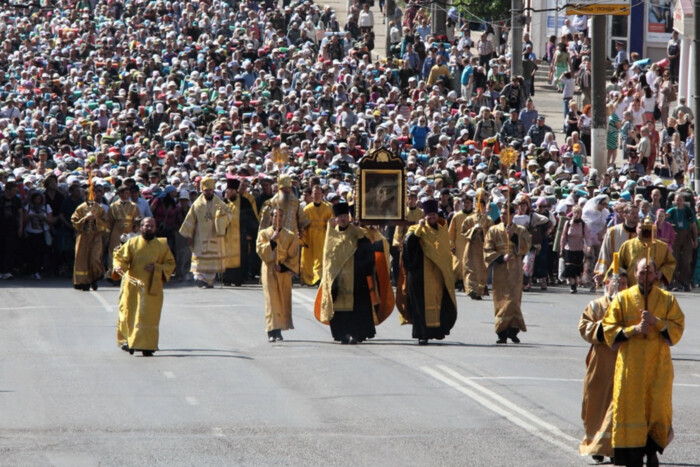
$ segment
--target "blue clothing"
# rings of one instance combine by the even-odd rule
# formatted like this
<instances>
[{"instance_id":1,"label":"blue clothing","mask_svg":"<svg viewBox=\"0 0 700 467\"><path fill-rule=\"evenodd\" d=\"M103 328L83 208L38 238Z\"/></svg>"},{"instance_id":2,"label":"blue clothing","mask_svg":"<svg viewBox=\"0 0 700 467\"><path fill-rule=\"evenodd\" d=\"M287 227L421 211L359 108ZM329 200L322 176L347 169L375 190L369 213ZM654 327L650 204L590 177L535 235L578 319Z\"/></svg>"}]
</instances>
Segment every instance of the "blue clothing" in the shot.
<instances>
[{"instance_id":1,"label":"blue clothing","mask_svg":"<svg viewBox=\"0 0 700 467\"><path fill-rule=\"evenodd\" d=\"M467 86L472 75L474 70L472 66L471 65L467 65L464 69L461 76L461 83L463 86Z\"/></svg>"},{"instance_id":2,"label":"blue clothing","mask_svg":"<svg viewBox=\"0 0 700 467\"><path fill-rule=\"evenodd\" d=\"M413 125L410 130L409 134L411 135L412 139L412 145L414 149L420 150L424 150L429 131L429 127L421 127L417 125Z\"/></svg>"},{"instance_id":3,"label":"blue clothing","mask_svg":"<svg viewBox=\"0 0 700 467\"><path fill-rule=\"evenodd\" d=\"M523 108L519 114L519 120L523 123L526 132L529 131L530 127L536 124L536 122L538 115L538 111L534 109L529 111L527 108Z\"/></svg>"}]
</instances>

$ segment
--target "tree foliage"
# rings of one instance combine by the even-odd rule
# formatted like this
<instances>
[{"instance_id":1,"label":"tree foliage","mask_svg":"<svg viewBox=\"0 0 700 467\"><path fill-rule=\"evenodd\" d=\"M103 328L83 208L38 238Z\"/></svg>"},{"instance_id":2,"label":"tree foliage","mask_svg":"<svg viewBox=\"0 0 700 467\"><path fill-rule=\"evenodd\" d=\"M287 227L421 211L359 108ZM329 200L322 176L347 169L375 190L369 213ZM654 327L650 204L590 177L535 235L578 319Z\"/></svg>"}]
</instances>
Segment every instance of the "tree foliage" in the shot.
<instances>
[{"instance_id":1,"label":"tree foliage","mask_svg":"<svg viewBox=\"0 0 700 467\"><path fill-rule=\"evenodd\" d=\"M495 20L508 18L511 10L511 0L454 0L453 3L456 6L468 17L473 15L481 18Z\"/></svg>"}]
</instances>

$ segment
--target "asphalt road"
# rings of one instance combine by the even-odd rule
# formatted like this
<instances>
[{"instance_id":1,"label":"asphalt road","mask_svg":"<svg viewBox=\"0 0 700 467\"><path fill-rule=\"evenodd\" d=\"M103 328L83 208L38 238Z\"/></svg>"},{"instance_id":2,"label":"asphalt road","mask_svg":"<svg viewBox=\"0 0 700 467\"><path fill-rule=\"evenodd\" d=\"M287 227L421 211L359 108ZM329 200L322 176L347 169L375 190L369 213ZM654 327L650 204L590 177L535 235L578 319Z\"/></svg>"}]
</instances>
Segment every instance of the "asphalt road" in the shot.
<instances>
[{"instance_id":1,"label":"asphalt road","mask_svg":"<svg viewBox=\"0 0 700 467\"><path fill-rule=\"evenodd\" d=\"M356 347L333 344L328 327L316 322L311 311L315 288L294 289L294 331L285 332L285 342L270 344L266 341L262 290L257 286L204 290L182 285L169 286L166 291L159 350L154 358L130 356L116 347L115 330L118 288L105 286L97 292L77 292L65 282L2 282L0 295L0 465L39 466L263 465L384 466L430 465L459 466L580 466L594 463L576 452L582 433L580 414L584 361L588 348L577 332L578 317L592 294L569 295L563 288L524 295L525 318L529 328L520 345L495 346L492 301L474 302L459 293L459 317L453 333L443 342L419 348L410 337L411 328L399 326L396 312L378 328L377 338ZM686 334L673 351L676 378L673 395L675 439L661 458L664 465L700 466L700 407L697 396L700 385L700 326L693 316L698 312L697 294L678 294L686 317Z\"/></svg>"}]
</instances>

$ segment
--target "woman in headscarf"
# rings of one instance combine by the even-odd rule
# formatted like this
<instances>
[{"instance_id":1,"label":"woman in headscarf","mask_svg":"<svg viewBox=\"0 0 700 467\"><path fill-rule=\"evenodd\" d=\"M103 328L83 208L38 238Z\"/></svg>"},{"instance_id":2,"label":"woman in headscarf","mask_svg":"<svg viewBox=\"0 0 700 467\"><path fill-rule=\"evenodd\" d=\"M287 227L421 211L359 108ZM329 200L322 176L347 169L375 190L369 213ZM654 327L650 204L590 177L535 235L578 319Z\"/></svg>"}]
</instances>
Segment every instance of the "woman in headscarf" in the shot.
<instances>
[{"instance_id":1,"label":"woman in headscarf","mask_svg":"<svg viewBox=\"0 0 700 467\"><path fill-rule=\"evenodd\" d=\"M589 232L590 244L585 248L584 277L584 282L588 283L592 278L594 269L599 253L602 241L606 231L606 220L609 214L608 205L609 199L607 195L597 195L586 202L583 208L582 219L586 226ZM591 291L595 291L595 283L592 284Z\"/></svg>"}]
</instances>

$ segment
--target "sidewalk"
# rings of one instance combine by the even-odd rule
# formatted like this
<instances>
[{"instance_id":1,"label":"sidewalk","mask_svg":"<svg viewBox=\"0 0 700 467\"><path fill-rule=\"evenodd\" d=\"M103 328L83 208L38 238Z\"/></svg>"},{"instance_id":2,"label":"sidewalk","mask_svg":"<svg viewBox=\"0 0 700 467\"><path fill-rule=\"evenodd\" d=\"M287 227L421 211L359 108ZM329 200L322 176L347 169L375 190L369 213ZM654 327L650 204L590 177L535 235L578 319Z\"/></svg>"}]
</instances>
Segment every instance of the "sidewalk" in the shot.
<instances>
[{"instance_id":1,"label":"sidewalk","mask_svg":"<svg viewBox=\"0 0 700 467\"><path fill-rule=\"evenodd\" d=\"M386 25L384 17L378 8L379 2L375 0L375 5L371 9L374 19L375 47L373 51L373 60L378 60L386 56ZM328 5L335 11L337 20L340 26L341 31L343 30L347 21L349 0L325 0L324 5Z\"/></svg>"}]
</instances>

